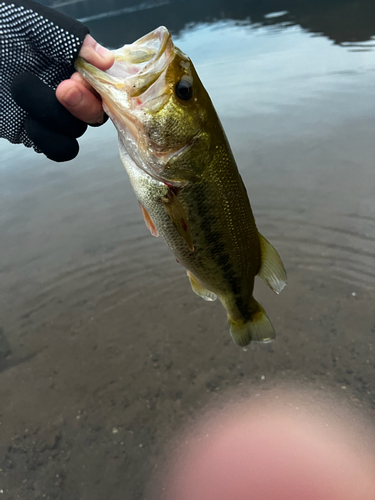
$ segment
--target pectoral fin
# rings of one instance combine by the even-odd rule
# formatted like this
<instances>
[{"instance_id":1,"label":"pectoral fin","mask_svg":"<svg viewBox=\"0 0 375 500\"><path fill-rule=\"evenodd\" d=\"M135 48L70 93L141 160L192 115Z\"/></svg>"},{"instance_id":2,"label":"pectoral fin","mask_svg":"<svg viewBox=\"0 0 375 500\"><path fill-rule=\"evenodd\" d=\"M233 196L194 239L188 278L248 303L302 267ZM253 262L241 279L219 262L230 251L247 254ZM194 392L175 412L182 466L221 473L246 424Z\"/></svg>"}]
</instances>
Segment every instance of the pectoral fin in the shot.
<instances>
[{"instance_id":1,"label":"pectoral fin","mask_svg":"<svg viewBox=\"0 0 375 500\"><path fill-rule=\"evenodd\" d=\"M142 204L139 201L139 204L145 223L147 227L150 231L153 236L157 237L159 236L158 232L151 219L148 213Z\"/></svg>"},{"instance_id":2,"label":"pectoral fin","mask_svg":"<svg viewBox=\"0 0 375 500\"><path fill-rule=\"evenodd\" d=\"M275 293L279 294L287 284L287 275L284 266L278 253L272 245L259 233L258 233L261 246L261 265L257 274Z\"/></svg>"},{"instance_id":3,"label":"pectoral fin","mask_svg":"<svg viewBox=\"0 0 375 500\"><path fill-rule=\"evenodd\" d=\"M165 210L168 215L173 223L178 233L186 242L190 251L194 251L194 246L193 244L191 232L187 215L185 211L177 197L172 190L169 190L168 194L162 198L162 202Z\"/></svg>"},{"instance_id":4,"label":"pectoral fin","mask_svg":"<svg viewBox=\"0 0 375 500\"><path fill-rule=\"evenodd\" d=\"M187 274L189 278L192 289L195 293L207 301L213 301L217 299L217 295L212 292L208 290L201 286L191 273L187 270Z\"/></svg>"}]
</instances>

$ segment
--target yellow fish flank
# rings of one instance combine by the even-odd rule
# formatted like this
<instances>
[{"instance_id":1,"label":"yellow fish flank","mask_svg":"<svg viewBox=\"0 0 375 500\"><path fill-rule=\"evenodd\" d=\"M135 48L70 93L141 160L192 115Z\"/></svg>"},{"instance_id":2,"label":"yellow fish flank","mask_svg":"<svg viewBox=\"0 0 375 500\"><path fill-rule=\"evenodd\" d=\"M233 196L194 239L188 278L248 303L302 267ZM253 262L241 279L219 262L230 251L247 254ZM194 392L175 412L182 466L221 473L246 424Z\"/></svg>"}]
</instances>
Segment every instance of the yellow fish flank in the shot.
<instances>
[{"instance_id":1,"label":"yellow fish flank","mask_svg":"<svg viewBox=\"0 0 375 500\"><path fill-rule=\"evenodd\" d=\"M114 51L115 63L107 72L101 71L79 58L75 67L102 97L104 108L118 130L120 155L138 200L147 226L154 236L161 236L187 271L193 291L208 301L219 298L227 312L232 338L241 347L253 341L267 342L275 338L275 332L263 308L253 297L254 280L257 275L278 294L286 284L286 273L279 255L266 239L258 232L247 194L225 134L211 101L198 76L190 59L175 46L167 29L160 27L137 41Z\"/></svg>"}]
</instances>

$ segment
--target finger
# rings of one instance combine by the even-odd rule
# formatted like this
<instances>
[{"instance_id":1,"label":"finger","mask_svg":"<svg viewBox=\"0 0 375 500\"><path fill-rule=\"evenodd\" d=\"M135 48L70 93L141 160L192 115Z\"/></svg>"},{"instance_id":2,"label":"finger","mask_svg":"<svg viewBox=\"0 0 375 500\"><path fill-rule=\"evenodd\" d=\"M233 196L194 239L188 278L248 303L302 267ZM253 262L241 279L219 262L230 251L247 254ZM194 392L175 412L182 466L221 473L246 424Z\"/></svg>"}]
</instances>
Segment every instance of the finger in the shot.
<instances>
[{"instance_id":1,"label":"finger","mask_svg":"<svg viewBox=\"0 0 375 500\"><path fill-rule=\"evenodd\" d=\"M76 72L71 75L70 80L75 80L73 81L78 82L85 86L86 88L92 92L97 99L101 101L101 97L99 93L93 88L87 80L85 80L81 74L77 72Z\"/></svg>"},{"instance_id":2,"label":"finger","mask_svg":"<svg viewBox=\"0 0 375 500\"><path fill-rule=\"evenodd\" d=\"M110 51L96 42L90 35L86 35L83 44L79 53L80 58L81 57L91 64L104 71L110 68L114 61L114 56L111 51Z\"/></svg>"},{"instance_id":3,"label":"finger","mask_svg":"<svg viewBox=\"0 0 375 500\"><path fill-rule=\"evenodd\" d=\"M63 162L71 160L77 156L79 150L79 146L77 140L55 131L35 120L31 116L27 116L25 122L25 129L28 136L39 149L50 159L57 162Z\"/></svg>"},{"instance_id":4,"label":"finger","mask_svg":"<svg viewBox=\"0 0 375 500\"><path fill-rule=\"evenodd\" d=\"M56 96L60 103L75 117L89 124L103 123L104 113L101 101L96 98L91 91L86 88L82 83L70 80L65 80L59 84L56 90Z\"/></svg>"},{"instance_id":5,"label":"finger","mask_svg":"<svg viewBox=\"0 0 375 500\"><path fill-rule=\"evenodd\" d=\"M16 103L22 108L36 121L42 124L46 127L59 133L75 138L81 136L87 128L87 124L73 116L68 111L56 98L54 90L43 82L36 76L27 72L25 72L18 75L13 79L11 89L12 96Z\"/></svg>"}]
</instances>

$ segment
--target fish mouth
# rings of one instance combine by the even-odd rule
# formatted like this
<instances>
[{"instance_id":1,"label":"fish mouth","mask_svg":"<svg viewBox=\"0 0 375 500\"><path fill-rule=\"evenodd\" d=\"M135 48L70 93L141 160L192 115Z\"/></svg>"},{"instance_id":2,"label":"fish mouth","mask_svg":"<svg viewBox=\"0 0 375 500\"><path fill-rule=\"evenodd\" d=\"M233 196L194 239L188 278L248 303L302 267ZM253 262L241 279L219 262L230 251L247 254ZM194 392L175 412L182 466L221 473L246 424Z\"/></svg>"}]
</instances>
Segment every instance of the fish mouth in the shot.
<instances>
[{"instance_id":1,"label":"fish mouth","mask_svg":"<svg viewBox=\"0 0 375 500\"><path fill-rule=\"evenodd\" d=\"M113 51L115 59L114 64L106 71L102 71L78 56L74 67L91 85L101 96L104 110L112 120L119 134L120 155L123 161L125 157L130 156L135 165L157 181L164 182L162 173L168 161L192 148L192 143L170 150L165 150L159 145L153 142L145 130L142 120L143 111L156 112L163 107L170 97L170 89L166 82L166 72L175 55L181 52L173 44L170 33L165 27L161 26L133 43ZM180 186L181 182L174 183Z\"/></svg>"},{"instance_id":2,"label":"fish mouth","mask_svg":"<svg viewBox=\"0 0 375 500\"><path fill-rule=\"evenodd\" d=\"M160 77L174 57L174 45L169 32L163 25L133 43L113 51L115 62L107 71L100 70L83 59L78 57L75 63L75 68L91 85L102 97L104 109L114 122L119 131L122 122L132 133L134 137L138 137L133 110L157 99L163 103L163 82L158 86L152 86ZM150 89L151 86L160 88Z\"/></svg>"}]
</instances>

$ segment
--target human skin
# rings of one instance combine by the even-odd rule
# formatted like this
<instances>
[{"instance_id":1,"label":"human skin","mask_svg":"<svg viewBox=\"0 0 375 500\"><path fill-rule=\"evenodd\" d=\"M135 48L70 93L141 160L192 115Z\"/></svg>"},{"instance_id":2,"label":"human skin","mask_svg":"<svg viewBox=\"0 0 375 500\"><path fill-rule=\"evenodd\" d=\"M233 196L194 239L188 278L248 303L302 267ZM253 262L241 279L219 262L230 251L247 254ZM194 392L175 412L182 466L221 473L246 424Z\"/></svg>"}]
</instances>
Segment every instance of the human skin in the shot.
<instances>
[{"instance_id":1,"label":"human skin","mask_svg":"<svg viewBox=\"0 0 375 500\"><path fill-rule=\"evenodd\" d=\"M372 430L356 416L347 419L339 406L334 407L317 404L317 412L306 397L297 406L293 403L285 408L268 401L264 407L260 407L257 401L250 400L226 412L213 411L209 417L201 417L193 430L188 432L180 442L165 473L164 490L166 500L267 500L373 500L375 496L375 457L370 445Z\"/></svg>"},{"instance_id":2,"label":"human skin","mask_svg":"<svg viewBox=\"0 0 375 500\"><path fill-rule=\"evenodd\" d=\"M99 124L103 122L104 114L100 97L77 71L67 80L65 80L59 84L56 90L56 96L60 103L73 115L77 118L89 124ZM114 61L114 56L109 50L97 43L91 35L87 35L84 40L79 55L87 61L98 68L105 71L111 67Z\"/></svg>"}]
</instances>

